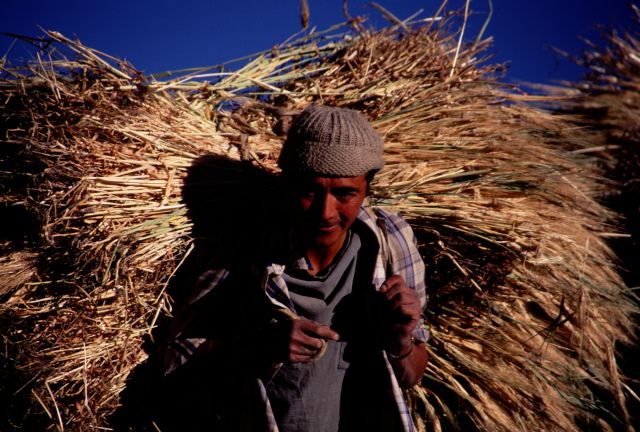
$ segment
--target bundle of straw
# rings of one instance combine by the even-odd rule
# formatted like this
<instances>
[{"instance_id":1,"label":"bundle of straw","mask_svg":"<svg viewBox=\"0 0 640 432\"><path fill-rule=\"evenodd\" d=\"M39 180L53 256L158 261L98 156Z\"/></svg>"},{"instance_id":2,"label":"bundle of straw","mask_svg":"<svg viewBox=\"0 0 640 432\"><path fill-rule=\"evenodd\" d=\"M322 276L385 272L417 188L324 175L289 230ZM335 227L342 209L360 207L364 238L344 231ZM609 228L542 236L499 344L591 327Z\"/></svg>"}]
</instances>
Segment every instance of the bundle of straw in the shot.
<instances>
[{"instance_id":1,"label":"bundle of straw","mask_svg":"<svg viewBox=\"0 0 640 432\"><path fill-rule=\"evenodd\" d=\"M372 204L401 213L413 224L427 267L430 302L426 317L433 337L429 343L431 361L421 385L412 390L412 407L419 429L510 430L609 430L630 423L625 401L629 390L616 365L615 344L633 341L632 313L638 311L615 268L614 259L603 239L610 235L609 212L593 199L607 187L587 162L564 149L582 145L588 137L566 118L521 104L529 98L495 82L496 67L480 65L488 40L464 45L444 20L438 27L415 27L407 20L382 31L349 33L338 29L311 34L254 57L233 73L222 68L194 70L161 82L158 77L144 77L130 66L53 32L47 33L46 45L31 64L5 69L0 88L3 104L3 164L15 167L2 198L42 222L30 244L6 243L5 261L15 266L17 253L35 263L29 275L3 289L0 316L5 326L3 375L8 378L3 394L12 395L5 425L82 430L107 426L130 371L147 358L141 344L161 316L172 312L165 287L192 250L191 223L180 195L188 167L203 153L246 162L268 172L277 172L275 162L282 140L282 123L312 102L362 110L384 137L387 164L373 184ZM222 171L208 187L227 197L233 184ZM67 49L74 53L73 60L59 55Z\"/></svg>"},{"instance_id":2,"label":"bundle of straw","mask_svg":"<svg viewBox=\"0 0 640 432\"><path fill-rule=\"evenodd\" d=\"M593 157L596 163L603 171L606 177L612 180L612 186L602 198L604 204L621 215L624 229L628 234L612 239L610 243L621 261L623 269L621 273L627 285L636 289L640 286L640 270L637 265L640 254L640 96L638 92L640 85L640 8L631 4L630 9L633 19L630 29L614 28L601 28L602 46L585 39L587 47L580 55L562 54L587 70L582 80L575 82L562 82L561 86L545 88L549 94L562 95L566 98L551 105L557 112L570 114L577 117L576 122L592 135L586 146L575 149L575 152ZM632 388L637 394L640 390L640 377L636 365L640 354L637 349L622 351L622 370L627 375ZM640 410L640 398L635 397L631 410ZM636 428L640 426L640 419L636 418L633 424Z\"/></svg>"},{"instance_id":3,"label":"bundle of straw","mask_svg":"<svg viewBox=\"0 0 640 432\"><path fill-rule=\"evenodd\" d=\"M602 29L604 45L600 46L586 40L587 48L581 55L573 56L565 53L569 58L587 70L583 79L577 82L564 82L562 87L548 88L551 93L566 95L571 98L555 105L556 110L577 116L579 126L586 127L593 136L591 147L576 149L577 152L594 156L605 171L606 176L614 181L615 185L606 198L606 204L625 216L626 228L632 238L618 240L615 245L616 250L624 261L628 271L624 276L631 286L640 286L640 275L635 267L640 248L640 95L638 91L640 87L640 8L631 5L633 16L633 27L626 31L622 29Z\"/></svg>"}]
</instances>

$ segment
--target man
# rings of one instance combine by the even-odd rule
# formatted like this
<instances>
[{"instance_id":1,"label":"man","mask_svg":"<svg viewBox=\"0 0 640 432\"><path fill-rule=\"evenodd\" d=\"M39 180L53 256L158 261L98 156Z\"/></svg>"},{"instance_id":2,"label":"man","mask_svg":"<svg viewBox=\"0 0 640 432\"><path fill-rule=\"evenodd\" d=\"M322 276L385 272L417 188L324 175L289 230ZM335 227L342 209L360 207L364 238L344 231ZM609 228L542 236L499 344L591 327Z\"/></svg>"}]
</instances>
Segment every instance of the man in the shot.
<instances>
[{"instance_id":1,"label":"man","mask_svg":"<svg viewBox=\"0 0 640 432\"><path fill-rule=\"evenodd\" d=\"M261 259L206 271L200 278L194 293L175 321L164 357L167 376L180 382L182 370L192 370L197 378L190 390L202 395L185 416L194 429L211 430L330 431L347 430L414 430L401 390L419 382L427 365L426 332L422 327L421 314L425 304L424 268L410 226L398 216L363 206L372 177L383 165L383 140L360 113L351 110L312 105L294 119L279 160L290 213L283 233L275 229Z\"/></svg>"}]
</instances>

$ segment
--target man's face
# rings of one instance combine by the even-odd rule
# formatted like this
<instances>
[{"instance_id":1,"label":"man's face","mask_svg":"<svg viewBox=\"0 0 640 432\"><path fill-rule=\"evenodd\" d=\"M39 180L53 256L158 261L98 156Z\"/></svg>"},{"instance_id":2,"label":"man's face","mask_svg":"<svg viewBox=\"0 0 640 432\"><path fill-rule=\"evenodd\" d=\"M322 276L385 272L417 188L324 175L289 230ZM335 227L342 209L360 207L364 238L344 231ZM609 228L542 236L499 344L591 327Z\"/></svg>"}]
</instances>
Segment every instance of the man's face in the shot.
<instances>
[{"instance_id":1,"label":"man's face","mask_svg":"<svg viewBox=\"0 0 640 432\"><path fill-rule=\"evenodd\" d=\"M293 210L296 226L299 231L306 246L328 248L342 245L348 230L356 218L365 197L367 189L367 181L365 176L351 177L338 177L306 176L293 178L291 186L293 194Z\"/></svg>"}]
</instances>

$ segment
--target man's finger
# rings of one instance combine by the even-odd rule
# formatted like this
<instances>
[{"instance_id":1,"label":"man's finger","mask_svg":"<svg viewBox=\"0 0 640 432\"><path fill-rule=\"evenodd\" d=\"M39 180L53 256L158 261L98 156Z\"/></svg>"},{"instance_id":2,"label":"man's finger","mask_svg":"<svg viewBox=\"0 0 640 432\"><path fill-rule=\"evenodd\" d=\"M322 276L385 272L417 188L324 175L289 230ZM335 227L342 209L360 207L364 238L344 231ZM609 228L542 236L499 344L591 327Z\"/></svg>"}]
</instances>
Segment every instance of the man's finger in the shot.
<instances>
[{"instance_id":1,"label":"man's finger","mask_svg":"<svg viewBox=\"0 0 640 432\"><path fill-rule=\"evenodd\" d=\"M318 329L324 326L309 320L302 319L294 322L292 333L292 342L296 342L315 349L319 348L322 344L322 337L318 333Z\"/></svg>"},{"instance_id":2,"label":"man's finger","mask_svg":"<svg viewBox=\"0 0 640 432\"><path fill-rule=\"evenodd\" d=\"M312 351L320 349L323 345L323 340L312 336L304 335L304 334L299 337L298 344L308 350Z\"/></svg>"},{"instance_id":3,"label":"man's finger","mask_svg":"<svg viewBox=\"0 0 640 432\"><path fill-rule=\"evenodd\" d=\"M312 322L309 322L303 330L305 334L315 337L323 339L327 339L337 341L339 340L339 334L327 326Z\"/></svg>"},{"instance_id":4,"label":"man's finger","mask_svg":"<svg viewBox=\"0 0 640 432\"><path fill-rule=\"evenodd\" d=\"M314 357L314 355L308 354L294 354L292 353L289 359L290 362L295 363L301 362L302 363L310 362Z\"/></svg>"},{"instance_id":5,"label":"man's finger","mask_svg":"<svg viewBox=\"0 0 640 432\"><path fill-rule=\"evenodd\" d=\"M393 286L389 288L383 293L385 298L388 300L391 300L396 296L409 288L406 287L398 284Z\"/></svg>"},{"instance_id":6,"label":"man's finger","mask_svg":"<svg viewBox=\"0 0 640 432\"><path fill-rule=\"evenodd\" d=\"M313 355L322 349L324 342L320 339L315 339L307 341L298 343L292 342L291 350L293 353L305 355Z\"/></svg>"},{"instance_id":7,"label":"man's finger","mask_svg":"<svg viewBox=\"0 0 640 432\"><path fill-rule=\"evenodd\" d=\"M402 277L398 275L392 275L384 281L380 288L380 292L385 293L391 289L399 284L404 285L405 285L405 283Z\"/></svg>"},{"instance_id":8,"label":"man's finger","mask_svg":"<svg viewBox=\"0 0 640 432\"><path fill-rule=\"evenodd\" d=\"M396 304L404 304L415 303L419 304L419 300L416 293L411 289L405 286L396 285L383 294L388 303L389 302Z\"/></svg>"},{"instance_id":9,"label":"man's finger","mask_svg":"<svg viewBox=\"0 0 640 432\"><path fill-rule=\"evenodd\" d=\"M316 329L316 334L320 337L324 339L336 341L338 341L340 338L339 334L327 326L322 326Z\"/></svg>"},{"instance_id":10,"label":"man's finger","mask_svg":"<svg viewBox=\"0 0 640 432\"><path fill-rule=\"evenodd\" d=\"M389 307L394 308L404 305L414 305L419 308L419 299L415 296L408 292L401 291L396 293L391 297L386 299L386 302Z\"/></svg>"}]
</instances>

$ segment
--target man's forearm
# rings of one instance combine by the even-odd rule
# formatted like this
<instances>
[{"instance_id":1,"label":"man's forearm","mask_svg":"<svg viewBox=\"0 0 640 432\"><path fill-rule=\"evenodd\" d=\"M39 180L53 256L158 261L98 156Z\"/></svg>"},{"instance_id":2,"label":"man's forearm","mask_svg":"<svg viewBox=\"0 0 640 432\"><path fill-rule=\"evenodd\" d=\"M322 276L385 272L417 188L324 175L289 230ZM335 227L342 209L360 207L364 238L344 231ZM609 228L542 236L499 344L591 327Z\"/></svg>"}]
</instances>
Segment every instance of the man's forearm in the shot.
<instances>
[{"instance_id":1,"label":"man's forearm","mask_svg":"<svg viewBox=\"0 0 640 432\"><path fill-rule=\"evenodd\" d=\"M395 358L391 355L388 356L396 377L400 386L403 388L407 388L411 387L419 382L424 374L428 361L428 354L423 342L412 342L413 346L408 354Z\"/></svg>"},{"instance_id":2,"label":"man's forearm","mask_svg":"<svg viewBox=\"0 0 640 432\"><path fill-rule=\"evenodd\" d=\"M248 332L244 332L233 335L211 337L202 342L189 356L185 364L201 364L222 365L231 365L235 367L241 367L246 373L261 378L270 378L276 368L277 364L270 342L270 329L263 328Z\"/></svg>"}]
</instances>

